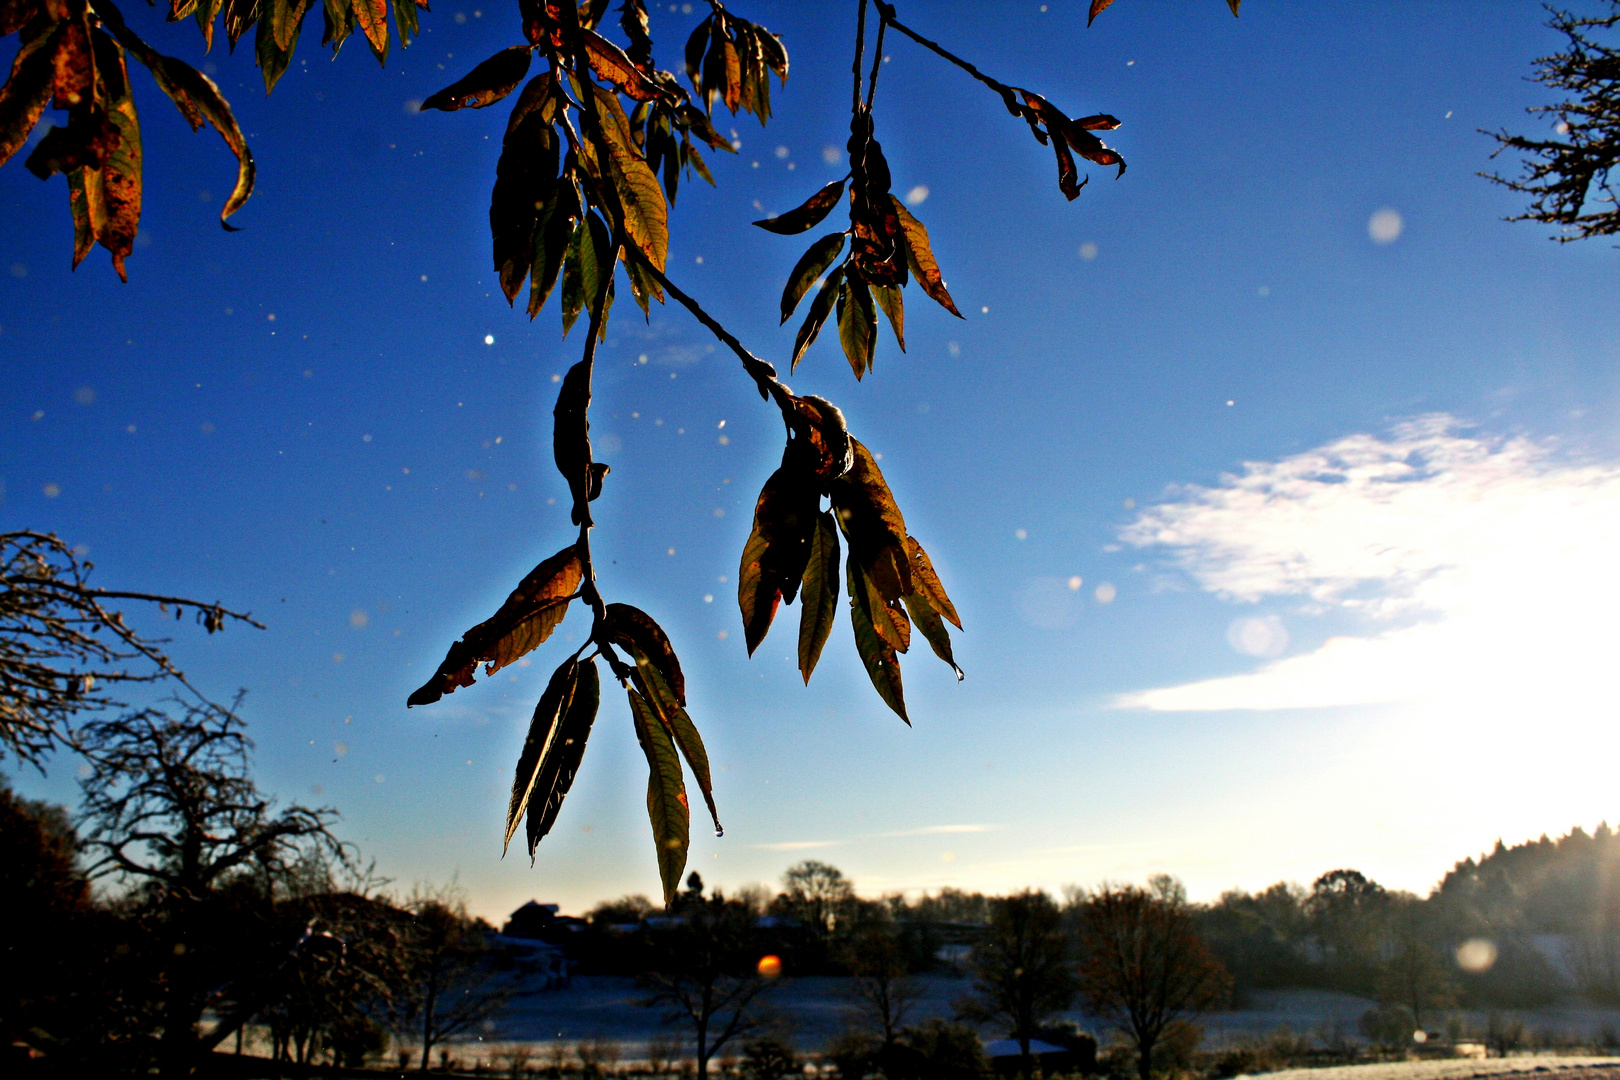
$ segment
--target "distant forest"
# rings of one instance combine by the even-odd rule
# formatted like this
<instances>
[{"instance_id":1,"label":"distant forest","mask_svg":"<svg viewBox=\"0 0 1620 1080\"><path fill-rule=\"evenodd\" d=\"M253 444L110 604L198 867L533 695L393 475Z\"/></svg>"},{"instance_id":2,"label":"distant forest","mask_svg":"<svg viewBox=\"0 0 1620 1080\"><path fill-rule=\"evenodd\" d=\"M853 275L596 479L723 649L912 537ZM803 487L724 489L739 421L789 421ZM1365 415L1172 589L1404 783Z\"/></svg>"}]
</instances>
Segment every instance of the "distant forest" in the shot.
<instances>
[{"instance_id":1,"label":"distant forest","mask_svg":"<svg viewBox=\"0 0 1620 1080\"><path fill-rule=\"evenodd\" d=\"M1427 898L1384 887L1352 868L1325 872L1308 887L1283 881L1259 892L1229 891L1213 903L1188 905L1197 931L1234 977L1234 1004L1242 1007L1256 990L1297 987L1343 991L1424 1011L1456 1005L1481 1008L1536 1007L1576 995L1601 1003L1620 1003L1620 840L1605 823L1590 833L1578 827L1556 840L1547 837L1510 847L1499 841L1490 853L1458 862ZM787 970L795 974L846 974L864 927L882 923L897 931L913 971L948 972L959 965L990 920L992 896L950 889L911 900L899 895L863 899L836 868L809 861L790 871L779 894L756 887L731 896L759 916ZM583 974L633 974L643 968L648 939L639 931L666 915L642 896L599 904L562 939ZM1072 912L1086 895L1079 890L1066 898ZM1171 879L1160 879L1159 888L1179 889Z\"/></svg>"}]
</instances>

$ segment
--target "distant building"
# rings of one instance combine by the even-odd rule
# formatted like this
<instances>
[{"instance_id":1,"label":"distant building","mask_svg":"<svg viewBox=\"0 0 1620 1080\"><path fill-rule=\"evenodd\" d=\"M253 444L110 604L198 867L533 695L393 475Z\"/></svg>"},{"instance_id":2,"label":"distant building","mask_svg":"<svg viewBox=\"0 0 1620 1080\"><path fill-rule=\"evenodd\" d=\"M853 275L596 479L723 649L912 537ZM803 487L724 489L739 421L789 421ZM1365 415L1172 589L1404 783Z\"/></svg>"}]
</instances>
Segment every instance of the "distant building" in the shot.
<instances>
[{"instance_id":1,"label":"distant building","mask_svg":"<svg viewBox=\"0 0 1620 1080\"><path fill-rule=\"evenodd\" d=\"M578 963L575 954L583 942L588 923L583 919L559 914L559 905L542 904L532 900L511 913L496 938L496 943L517 956L543 987L548 989L566 986Z\"/></svg>"},{"instance_id":2,"label":"distant building","mask_svg":"<svg viewBox=\"0 0 1620 1080\"><path fill-rule=\"evenodd\" d=\"M565 947L565 943L572 935L584 933L588 926L586 921L577 917L560 915L558 904L542 904L532 900L511 913L508 920L500 929L503 936L545 941Z\"/></svg>"}]
</instances>

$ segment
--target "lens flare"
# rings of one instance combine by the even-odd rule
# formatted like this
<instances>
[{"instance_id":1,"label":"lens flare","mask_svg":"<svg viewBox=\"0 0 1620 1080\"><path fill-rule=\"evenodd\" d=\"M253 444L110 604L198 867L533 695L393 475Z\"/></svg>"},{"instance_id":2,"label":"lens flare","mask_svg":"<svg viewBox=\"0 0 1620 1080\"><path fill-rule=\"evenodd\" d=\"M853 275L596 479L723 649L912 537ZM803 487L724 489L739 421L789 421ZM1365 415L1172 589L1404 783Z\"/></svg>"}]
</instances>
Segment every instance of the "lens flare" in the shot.
<instances>
[{"instance_id":1,"label":"lens flare","mask_svg":"<svg viewBox=\"0 0 1620 1080\"><path fill-rule=\"evenodd\" d=\"M780 975L782 970L782 960L774 954L768 954L760 958L757 965L757 973L764 978L774 978Z\"/></svg>"},{"instance_id":2,"label":"lens flare","mask_svg":"<svg viewBox=\"0 0 1620 1080\"><path fill-rule=\"evenodd\" d=\"M1477 938L1465 941L1457 950L1456 959L1458 967L1471 974L1483 974L1493 966L1497 958L1497 948L1491 941Z\"/></svg>"}]
</instances>

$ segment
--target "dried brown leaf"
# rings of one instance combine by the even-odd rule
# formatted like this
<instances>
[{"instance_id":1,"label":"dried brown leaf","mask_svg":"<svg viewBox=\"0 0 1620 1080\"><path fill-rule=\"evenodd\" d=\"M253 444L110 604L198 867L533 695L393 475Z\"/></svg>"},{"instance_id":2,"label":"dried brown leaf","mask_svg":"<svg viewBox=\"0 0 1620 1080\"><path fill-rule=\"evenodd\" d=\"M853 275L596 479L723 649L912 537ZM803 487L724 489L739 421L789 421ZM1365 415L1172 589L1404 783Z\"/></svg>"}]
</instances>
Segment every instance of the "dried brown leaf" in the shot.
<instances>
[{"instance_id":1,"label":"dried brown leaf","mask_svg":"<svg viewBox=\"0 0 1620 1080\"><path fill-rule=\"evenodd\" d=\"M472 685L477 664L486 663L486 674L491 674L542 644L566 615L567 607L582 582L583 570L575 548L571 545L547 559L530 572L491 618L471 628L449 651L433 676L408 698L408 706L432 703L459 687Z\"/></svg>"},{"instance_id":2,"label":"dried brown leaf","mask_svg":"<svg viewBox=\"0 0 1620 1080\"><path fill-rule=\"evenodd\" d=\"M465 108L482 108L501 100L510 94L526 76L532 61L532 48L528 46L515 46L503 50L476 65L466 76L424 99L421 110L456 111ZM540 89L548 93L550 77L548 72Z\"/></svg>"},{"instance_id":3,"label":"dried brown leaf","mask_svg":"<svg viewBox=\"0 0 1620 1080\"><path fill-rule=\"evenodd\" d=\"M844 181L840 180L828 184L813 195L805 203L779 216L753 222L757 227L782 235L790 235L804 232L821 222L841 200L845 189Z\"/></svg>"},{"instance_id":4,"label":"dried brown leaf","mask_svg":"<svg viewBox=\"0 0 1620 1080\"><path fill-rule=\"evenodd\" d=\"M846 561L851 619L857 651L873 685L887 705L909 725L910 721L905 708L900 667L895 649L877 633L867 601L870 594L860 569L852 557Z\"/></svg>"},{"instance_id":5,"label":"dried brown leaf","mask_svg":"<svg viewBox=\"0 0 1620 1080\"><path fill-rule=\"evenodd\" d=\"M957 317L962 317L949 293L931 249L927 229L898 199L891 196L904 240L908 266L923 289L930 297Z\"/></svg>"},{"instance_id":6,"label":"dried brown leaf","mask_svg":"<svg viewBox=\"0 0 1620 1080\"><path fill-rule=\"evenodd\" d=\"M894 601L913 591L910 561L905 542L907 535L903 517L870 451L857 440L851 439L855 463L848 473L830 484L830 493L833 511L849 544L849 555L877 588L883 601Z\"/></svg>"},{"instance_id":7,"label":"dried brown leaf","mask_svg":"<svg viewBox=\"0 0 1620 1080\"><path fill-rule=\"evenodd\" d=\"M808 471L788 462L786 454L784 464L767 479L757 501L752 530L743 550L738 577L738 598L748 653L752 654L768 631L780 601L793 601L806 568L819 504L819 494Z\"/></svg>"}]
</instances>

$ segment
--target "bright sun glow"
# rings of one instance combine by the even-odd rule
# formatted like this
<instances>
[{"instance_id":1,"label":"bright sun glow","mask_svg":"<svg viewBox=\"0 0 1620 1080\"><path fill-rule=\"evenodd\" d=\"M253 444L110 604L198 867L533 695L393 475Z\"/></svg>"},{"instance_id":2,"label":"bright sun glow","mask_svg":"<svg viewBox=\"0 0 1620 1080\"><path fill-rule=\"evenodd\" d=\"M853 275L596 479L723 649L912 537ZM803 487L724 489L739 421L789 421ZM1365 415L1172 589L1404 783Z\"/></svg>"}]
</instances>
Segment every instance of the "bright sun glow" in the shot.
<instances>
[{"instance_id":1,"label":"bright sun glow","mask_svg":"<svg viewBox=\"0 0 1620 1080\"><path fill-rule=\"evenodd\" d=\"M1594 718L1612 715L1612 627L1604 615L1620 601L1620 466L1570 464L1528 438L1497 440L1466 435L1452 417L1431 416L1403 425L1386 439L1360 434L1275 463L1252 463L1214 488L1182 487L1167 502L1144 511L1122 534L1129 544L1164 551L1199 586L1237 604L1282 600L1293 604L1296 633L1310 621L1354 630L1244 673L1124 695L1119 706L1160 711L1307 708L1423 700L1495 717L1558 710ZM1266 657L1282 624L1243 618L1230 635L1239 652Z\"/></svg>"}]
</instances>

